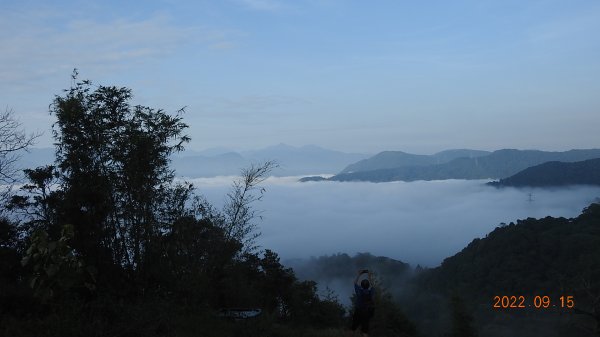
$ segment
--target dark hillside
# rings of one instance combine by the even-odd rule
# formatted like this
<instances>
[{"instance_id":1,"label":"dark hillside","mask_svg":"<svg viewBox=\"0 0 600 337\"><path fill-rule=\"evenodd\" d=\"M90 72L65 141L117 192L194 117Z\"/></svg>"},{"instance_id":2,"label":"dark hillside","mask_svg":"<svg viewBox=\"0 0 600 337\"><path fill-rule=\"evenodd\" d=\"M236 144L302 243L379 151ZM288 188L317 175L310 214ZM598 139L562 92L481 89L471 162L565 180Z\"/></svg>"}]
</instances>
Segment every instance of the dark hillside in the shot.
<instances>
[{"instance_id":1,"label":"dark hillside","mask_svg":"<svg viewBox=\"0 0 600 337\"><path fill-rule=\"evenodd\" d=\"M468 303L469 312L474 316L479 330L488 332L490 336L515 335L516 331L526 326L529 332L518 335L525 336L543 335L550 336L593 336L585 331L593 331L600 317L593 318L594 312L600 312L600 204L591 204L579 217L572 219L546 217L542 219L531 218L499 227L482 239L475 239L459 253L444 260L439 267L422 272L414 281L414 292L409 296L414 306L409 312L418 312L416 320L421 322L435 321L450 297L458 295ZM523 296L523 308L494 308L494 296ZM535 296L547 296L550 301L548 308L535 308ZM576 308L561 308L561 295L564 301L571 295ZM503 329L513 331L508 334L499 334ZM439 327L444 325L438 321Z\"/></svg>"},{"instance_id":2,"label":"dark hillside","mask_svg":"<svg viewBox=\"0 0 600 337\"><path fill-rule=\"evenodd\" d=\"M504 187L504 186L523 187L547 187L577 185L600 185L600 158L571 163L557 162L549 162L528 168L510 177L489 184L493 186Z\"/></svg>"}]
</instances>

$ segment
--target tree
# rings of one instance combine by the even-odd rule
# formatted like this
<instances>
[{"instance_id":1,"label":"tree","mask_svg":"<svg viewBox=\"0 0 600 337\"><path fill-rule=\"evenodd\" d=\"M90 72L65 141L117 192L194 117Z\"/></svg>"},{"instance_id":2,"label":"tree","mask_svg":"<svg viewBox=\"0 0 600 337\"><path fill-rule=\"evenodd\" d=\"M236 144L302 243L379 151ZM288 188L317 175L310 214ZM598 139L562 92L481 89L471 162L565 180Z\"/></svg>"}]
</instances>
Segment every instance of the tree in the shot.
<instances>
[{"instance_id":1,"label":"tree","mask_svg":"<svg viewBox=\"0 0 600 337\"><path fill-rule=\"evenodd\" d=\"M5 217L5 203L9 200L13 185L19 178L17 163L23 150L27 150L32 145L39 134L28 134L22 129L21 124L15 117L13 111L8 109L0 114L0 240L0 318L5 312L18 311L14 308L22 307L20 295L22 288L19 282L23 275L23 271L20 262L23 246L21 242L17 224Z\"/></svg>"},{"instance_id":2,"label":"tree","mask_svg":"<svg viewBox=\"0 0 600 337\"><path fill-rule=\"evenodd\" d=\"M265 191L265 187L258 187L278 165L275 161L267 161L260 164L253 164L248 168L242 169L241 176L233 182L231 190L227 195L225 204L222 210L217 210L205 199L201 197L195 197L194 207L198 216L206 218L219 227L223 229L226 241L237 242L242 244L240 252L240 256L253 251L257 248L254 241L261 235L257 230L257 226L254 221L261 216L257 210L253 207L254 203L261 200Z\"/></svg>"},{"instance_id":3,"label":"tree","mask_svg":"<svg viewBox=\"0 0 600 337\"><path fill-rule=\"evenodd\" d=\"M0 217L0 317L6 313L10 312L20 305L18 298L19 289L26 288L19 285L23 275L23 271L20 261L22 257L21 254L22 248L19 243L17 230L15 224L10 222L8 219Z\"/></svg>"},{"instance_id":4,"label":"tree","mask_svg":"<svg viewBox=\"0 0 600 337\"><path fill-rule=\"evenodd\" d=\"M242 170L241 178L233 182L232 190L227 196L227 201L224 207L224 213L226 220L224 224L225 235L229 239L237 240L243 244L246 252L255 249L255 239L261 234L256 231L257 227L254 222L255 218L260 217L252 206L253 203L261 200L265 189L257 186L264 181L272 170L278 166L276 162L272 161L268 161L259 165L253 164L248 168ZM258 194L254 193L258 189Z\"/></svg>"},{"instance_id":5,"label":"tree","mask_svg":"<svg viewBox=\"0 0 600 337\"><path fill-rule=\"evenodd\" d=\"M183 150L183 145L191 139L182 133L187 126L182 120L183 108L174 115L167 114L162 110L131 104L132 94L130 89L111 86L93 86L90 81L78 81L76 71L73 75L74 85L61 96L56 96L49 110L58 119L53 126L53 134L56 141L56 162L58 170L61 200L57 204L55 225L72 224L74 228L73 248L90 265L109 270L116 267L128 274L127 278L141 283L147 275L163 236L171 230L174 219L183 216L185 201L189 199L193 186L173 183L174 175L169 166L171 153Z\"/></svg>"},{"instance_id":6,"label":"tree","mask_svg":"<svg viewBox=\"0 0 600 337\"><path fill-rule=\"evenodd\" d=\"M50 165L32 169L25 169L24 172L28 182L19 189L24 194L16 194L12 196L7 206L9 210L14 211L15 215L20 215L21 219L21 224L18 229L23 235L32 234L37 230L44 230L53 238L58 238L61 230L58 226L54 226L57 222L57 213L58 205L62 199L62 195L61 191L55 189L59 182L59 173L54 166Z\"/></svg>"},{"instance_id":7,"label":"tree","mask_svg":"<svg viewBox=\"0 0 600 337\"><path fill-rule=\"evenodd\" d=\"M132 94L130 89L110 86L93 86L90 81L78 81L76 71L73 75L74 86L55 98L49 109L57 120L53 126L53 134L56 141L56 165L25 170L29 181L22 189L23 193L12 198L11 207L27 217L23 227L30 236L38 230L44 231L50 241L60 240L64 224L73 225L72 249L85 265L96 267L99 271L98 283L102 284L102 277L118 275L133 282L132 287L142 292L167 275L173 279L190 279L191 275L204 272L215 278L222 276L224 268L235 258L241 260L255 249L254 239L259 235L254 220L260 216L252 207L253 203L260 200L265 190L258 186L276 164L270 161L244 170L239 180L234 182L226 204L222 210L217 210L200 197L194 198L192 184L174 182L174 171L169 168L170 156L175 152L183 150L183 145L191 139L182 133L187 126L182 120L183 109L172 115L152 108L131 104Z\"/></svg>"},{"instance_id":8,"label":"tree","mask_svg":"<svg viewBox=\"0 0 600 337\"><path fill-rule=\"evenodd\" d=\"M69 245L73 237L73 228L69 225L64 225L61 233L61 237L55 241L50 240L46 231L42 229L35 231L31 237L31 244L27 250L25 256L22 261L22 265L32 265L33 275L29 281L31 286L34 290L36 295L46 301L60 294L64 294L76 287L82 287L92 290L95 288L94 282L95 269L91 267L86 268L84 264Z\"/></svg>"},{"instance_id":9,"label":"tree","mask_svg":"<svg viewBox=\"0 0 600 337\"><path fill-rule=\"evenodd\" d=\"M21 128L21 124L14 116L13 110L6 110L0 114L0 185L7 185L7 187L0 186L0 202L5 202L18 175L18 169L16 164L20 157L21 151L26 150L34 143L35 139L39 137L39 134L28 134ZM4 209L2 208L0 212Z\"/></svg>"},{"instance_id":10,"label":"tree","mask_svg":"<svg viewBox=\"0 0 600 337\"><path fill-rule=\"evenodd\" d=\"M453 295L450 301L451 312L452 316L452 328L450 336L455 337L476 337L477 335L474 328L472 324L473 319L468 312L462 299L456 295Z\"/></svg>"}]
</instances>

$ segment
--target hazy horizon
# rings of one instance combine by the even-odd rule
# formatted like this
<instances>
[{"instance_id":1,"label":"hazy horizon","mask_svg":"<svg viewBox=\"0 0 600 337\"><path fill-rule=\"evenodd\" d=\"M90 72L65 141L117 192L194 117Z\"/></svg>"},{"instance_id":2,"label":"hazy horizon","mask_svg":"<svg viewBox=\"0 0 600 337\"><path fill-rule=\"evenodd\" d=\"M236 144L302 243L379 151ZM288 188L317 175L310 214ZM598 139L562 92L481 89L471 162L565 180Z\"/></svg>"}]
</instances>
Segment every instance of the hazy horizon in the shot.
<instances>
[{"instance_id":1,"label":"hazy horizon","mask_svg":"<svg viewBox=\"0 0 600 337\"><path fill-rule=\"evenodd\" d=\"M282 145L289 146L299 149L305 147L310 147L315 146L323 149L347 153L356 153L370 155L374 155L381 152L388 151L398 151L413 154L426 155L430 155L449 150L460 150L464 149L473 150L477 150L493 152L498 150L511 149L522 150L520 151L534 150L554 152L562 152L572 150L578 150L599 149L600 145L596 146L592 146L572 148L565 147L549 148L529 148L525 147L521 148L509 147L487 148L483 148L475 146L468 146L460 148L449 148L441 147L437 150L421 152L414 152L401 148L383 148L377 149L373 152L356 151L351 149L346 150L334 148L312 143L300 144L291 144L283 142L277 142L256 147L228 147L216 145L216 146L193 148L187 148L183 151L175 154L198 153L209 151L224 152L246 152L266 149ZM43 146L35 143L30 149L44 150L45 149L54 149L54 145L50 144Z\"/></svg>"}]
</instances>

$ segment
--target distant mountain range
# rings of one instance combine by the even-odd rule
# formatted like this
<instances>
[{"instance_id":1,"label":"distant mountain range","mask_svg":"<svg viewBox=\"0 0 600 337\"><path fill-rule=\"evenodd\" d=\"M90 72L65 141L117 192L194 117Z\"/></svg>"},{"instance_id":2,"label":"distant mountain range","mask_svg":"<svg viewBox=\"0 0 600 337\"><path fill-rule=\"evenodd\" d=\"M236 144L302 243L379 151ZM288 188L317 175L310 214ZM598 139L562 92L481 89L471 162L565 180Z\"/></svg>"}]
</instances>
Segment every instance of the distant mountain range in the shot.
<instances>
[{"instance_id":1,"label":"distant mountain range","mask_svg":"<svg viewBox=\"0 0 600 337\"><path fill-rule=\"evenodd\" d=\"M584 161L569 163L553 161L534 166L526 169L510 177L494 182L487 183L490 185L500 187L510 186L517 187L546 187L576 185L600 185L600 159L592 159Z\"/></svg>"},{"instance_id":2,"label":"distant mountain range","mask_svg":"<svg viewBox=\"0 0 600 337\"><path fill-rule=\"evenodd\" d=\"M443 151L432 155L422 155L412 154L400 151L387 151L381 152L371 157L349 165L339 173L348 173L369 171L385 169L392 169L400 167L415 166L425 166L445 163L458 158L472 158L484 156L491 152L485 151L461 149Z\"/></svg>"},{"instance_id":3,"label":"distant mountain range","mask_svg":"<svg viewBox=\"0 0 600 337\"><path fill-rule=\"evenodd\" d=\"M399 154L394 158L405 158L396 162L413 163L393 168L386 167L393 160L382 160L393 156L386 153L381 153L364 161L349 166L340 173L327 179L314 177L304 178L300 181L322 180L339 181L366 181L375 182L429 180L460 179L499 179L511 176L529 167L551 161L572 162L600 158L600 149L576 150L561 152L551 152L535 150L526 150L505 149L486 154L482 151L464 150L458 150L457 154L464 153L470 156L451 159L451 155L446 157L450 161L432 164L426 164L427 159ZM377 166L372 163L383 162L382 167ZM368 170L356 171L364 167L369 168ZM444 151L452 155L452 151ZM434 160L437 154L431 156Z\"/></svg>"},{"instance_id":4,"label":"distant mountain range","mask_svg":"<svg viewBox=\"0 0 600 337\"><path fill-rule=\"evenodd\" d=\"M200 177L210 177L222 175L238 175L242 169L253 163L259 163L268 160L275 160L280 166L271 173L277 176L285 176L315 174L334 174L350 163L367 158L370 154L348 153L331 150L312 145L297 147L284 144L276 145L257 150L236 152L226 148L213 148L201 151L188 150L172 156L172 166L177 176L193 178ZM54 159L54 148L35 148L26 153L22 154L21 164L22 168L32 168L53 163Z\"/></svg>"},{"instance_id":5,"label":"distant mountain range","mask_svg":"<svg viewBox=\"0 0 600 337\"><path fill-rule=\"evenodd\" d=\"M258 163L270 160L276 161L280 166L272 174L278 176L288 176L308 174L313 173L332 174L339 172L340 168L345 167L348 163L358 161L368 157L368 154L348 153L326 149L313 145L308 145L300 147L296 147L284 144L280 144L261 149L249 151L220 153L215 150L210 150L212 155L193 153L188 154L184 152L173 157L172 165L178 176L191 177L207 177L221 175L236 175L240 173L241 169L247 167L252 163Z\"/></svg>"}]
</instances>

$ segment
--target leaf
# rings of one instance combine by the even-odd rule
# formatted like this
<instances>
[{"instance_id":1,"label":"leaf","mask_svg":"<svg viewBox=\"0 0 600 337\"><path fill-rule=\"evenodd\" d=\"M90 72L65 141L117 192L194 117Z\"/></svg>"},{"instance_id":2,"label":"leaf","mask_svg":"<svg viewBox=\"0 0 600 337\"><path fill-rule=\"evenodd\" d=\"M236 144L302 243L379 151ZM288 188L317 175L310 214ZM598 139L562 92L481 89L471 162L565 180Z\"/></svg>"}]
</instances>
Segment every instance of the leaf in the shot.
<instances>
[{"instance_id":1,"label":"leaf","mask_svg":"<svg viewBox=\"0 0 600 337\"><path fill-rule=\"evenodd\" d=\"M58 273L59 269L58 265L52 264L44 268L45 271L48 276L48 277L52 278L53 277Z\"/></svg>"},{"instance_id":2,"label":"leaf","mask_svg":"<svg viewBox=\"0 0 600 337\"><path fill-rule=\"evenodd\" d=\"M97 269L93 266L87 266L85 269L90 276L95 277L93 276L97 275Z\"/></svg>"}]
</instances>

